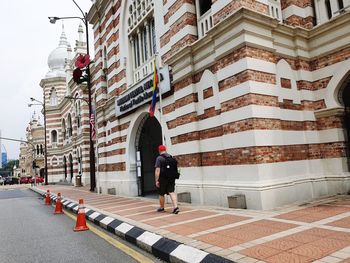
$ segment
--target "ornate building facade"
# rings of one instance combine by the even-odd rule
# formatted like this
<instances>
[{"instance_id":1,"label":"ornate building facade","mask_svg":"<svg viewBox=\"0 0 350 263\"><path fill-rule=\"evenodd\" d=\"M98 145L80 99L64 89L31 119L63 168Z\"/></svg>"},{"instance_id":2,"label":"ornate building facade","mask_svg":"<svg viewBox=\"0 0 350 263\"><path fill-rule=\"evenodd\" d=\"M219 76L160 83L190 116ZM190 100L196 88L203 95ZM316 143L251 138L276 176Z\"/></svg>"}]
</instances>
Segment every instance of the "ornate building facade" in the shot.
<instances>
[{"instance_id":1,"label":"ornate building facade","mask_svg":"<svg viewBox=\"0 0 350 263\"><path fill-rule=\"evenodd\" d=\"M74 184L76 175L81 175L82 181L84 185L89 183L89 122L86 84L76 85L72 78L72 73L75 59L78 54L86 53L86 43L83 37L84 33L81 24L78 30L79 39L76 42L73 50L66 37L64 30L63 28L58 47L53 50L48 58L49 71L41 81L40 84L43 90L46 108L47 136L48 168L48 182L65 182L70 184Z\"/></svg>"},{"instance_id":2,"label":"ornate building facade","mask_svg":"<svg viewBox=\"0 0 350 263\"><path fill-rule=\"evenodd\" d=\"M43 177L45 165L44 160L44 151L45 147L44 140L44 129L43 125L39 121L39 119L34 112L31 120L28 125L26 131L26 139L27 143L22 142L20 145L19 166L16 170L17 175L21 177L26 177L39 176ZM37 167L33 169L33 162L34 160Z\"/></svg>"},{"instance_id":3,"label":"ornate building facade","mask_svg":"<svg viewBox=\"0 0 350 263\"><path fill-rule=\"evenodd\" d=\"M95 68L93 72L98 126L98 169L97 183L99 191L134 196L155 192L153 169L157 146L163 142L179 161L181 176L177 183L177 192L190 192L192 201L199 204L227 206L227 197L236 194L245 194L248 209L269 209L294 202L300 202L322 196L348 192L350 186L348 145L350 92L350 0L164 0L160 2L149 0L95 0L89 14L89 21L93 25L95 44ZM151 84L154 62L161 73L159 86L163 95L161 108L152 119L148 113Z\"/></svg>"}]
</instances>

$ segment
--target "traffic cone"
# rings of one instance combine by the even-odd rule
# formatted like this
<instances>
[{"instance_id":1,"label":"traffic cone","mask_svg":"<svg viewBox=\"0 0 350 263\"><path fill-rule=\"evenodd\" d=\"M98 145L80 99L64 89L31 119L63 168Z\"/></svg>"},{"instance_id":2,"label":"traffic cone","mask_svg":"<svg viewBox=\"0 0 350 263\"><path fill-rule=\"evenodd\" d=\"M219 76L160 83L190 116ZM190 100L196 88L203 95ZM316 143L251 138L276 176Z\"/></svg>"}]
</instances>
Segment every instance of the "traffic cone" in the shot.
<instances>
[{"instance_id":1,"label":"traffic cone","mask_svg":"<svg viewBox=\"0 0 350 263\"><path fill-rule=\"evenodd\" d=\"M80 199L79 202L79 206L77 216L77 220L76 225L74 229L74 231L82 231L89 230L89 229L86 224L85 211L84 205L83 203L83 199Z\"/></svg>"},{"instance_id":2,"label":"traffic cone","mask_svg":"<svg viewBox=\"0 0 350 263\"><path fill-rule=\"evenodd\" d=\"M57 200L56 202L54 214L62 214L64 213L62 209L61 196L61 195L59 192L57 196Z\"/></svg>"},{"instance_id":3,"label":"traffic cone","mask_svg":"<svg viewBox=\"0 0 350 263\"><path fill-rule=\"evenodd\" d=\"M48 189L47 192L45 200L45 205L50 205L51 203L50 195L50 191Z\"/></svg>"}]
</instances>

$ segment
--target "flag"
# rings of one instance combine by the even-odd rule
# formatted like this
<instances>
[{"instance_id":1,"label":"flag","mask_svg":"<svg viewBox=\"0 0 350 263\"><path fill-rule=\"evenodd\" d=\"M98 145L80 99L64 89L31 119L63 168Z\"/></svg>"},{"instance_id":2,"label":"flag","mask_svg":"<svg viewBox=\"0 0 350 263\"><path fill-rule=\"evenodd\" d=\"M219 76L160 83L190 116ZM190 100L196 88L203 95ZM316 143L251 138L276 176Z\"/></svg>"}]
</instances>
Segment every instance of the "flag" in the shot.
<instances>
[{"instance_id":1,"label":"flag","mask_svg":"<svg viewBox=\"0 0 350 263\"><path fill-rule=\"evenodd\" d=\"M149 113L151 117L154 117L156 103L158 88L157 86L158 82L158 75L157 70L156 63L154 60L154 68L153 85L153 92L151 104L149 109Z\"/></svg>"},{"instance_id":2,"label":"flag","mask_svg":"<svg viewBox=\"0 0 350 263\"><path fill-rule=\"evenodd\" d=\"M95 140L96 138L96 134L95 121L95 117L93 113L90 116L91 133L91 135L92 140Z\"/></svg>"}]
</instances>

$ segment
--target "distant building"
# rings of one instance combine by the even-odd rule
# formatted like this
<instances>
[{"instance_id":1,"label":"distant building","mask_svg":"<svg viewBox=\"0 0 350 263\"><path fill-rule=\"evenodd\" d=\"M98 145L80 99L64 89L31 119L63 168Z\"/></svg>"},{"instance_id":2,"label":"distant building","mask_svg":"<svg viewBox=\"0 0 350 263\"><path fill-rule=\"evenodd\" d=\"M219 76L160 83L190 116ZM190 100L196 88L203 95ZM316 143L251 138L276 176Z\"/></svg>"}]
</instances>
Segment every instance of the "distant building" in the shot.
<instances>
[{"instance_id":1,"label":"distant building","mask_svg":"<svg viewBox=\"0 0 350 263\"><path fill-rule=\"evenodd\" d=\"M32 176L37 175L44 176L44 127L39 123L38 119L35 114L34 114L26 130L26 138L29 143L21 143L20 147L19 164L19 168L22 176ZM35 170L33 168L33 162L35 160L36 164L39 168Z\"/></svg>"},{"instance_id":2,"label":"distant building","mask_svg":"<svg viewBox=\"0 0 350 263\"><path fill-rule=\"evenodd\" d=\"M7 157L7 152L2 152L1 154L2 160L1 164L2 162L2 167L5 167L6 166L8 162Z\"/></svg>"}]
</instances>

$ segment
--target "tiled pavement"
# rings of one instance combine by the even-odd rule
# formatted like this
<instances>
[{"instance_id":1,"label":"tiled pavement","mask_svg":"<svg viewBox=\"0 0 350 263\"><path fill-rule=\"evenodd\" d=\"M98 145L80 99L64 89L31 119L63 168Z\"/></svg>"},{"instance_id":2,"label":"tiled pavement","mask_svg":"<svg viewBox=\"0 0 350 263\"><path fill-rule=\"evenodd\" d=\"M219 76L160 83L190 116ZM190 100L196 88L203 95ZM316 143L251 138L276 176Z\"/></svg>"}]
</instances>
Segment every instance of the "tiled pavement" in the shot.
<instances>
[{"instance_id":1,"label":"tiled pavement","mask_svg":"<svg viewBox=\"0 0 350 263\"><path fill-rule=\"evenodd\" d=\"M41 186L40 189L45 190L50 189L54 194L60 192L64 197L77 201L82 197L87 207L111 216L149 231L177 241L186 244L240 263L261 262L322 262L326 263L341 262L350 262L350 196L337 196L323 199L301 207L297 206L271 211L238 210L213 207L200 207L182 204L180 207L181 212L177 215L171 214L170 203L166 213L154 212L158 206L157 200L142 198L131 198L108 195L99 195L90 192L86 189L67 186L57 186L51 185L47 187Z\"/></svg>"}]
</instances>

